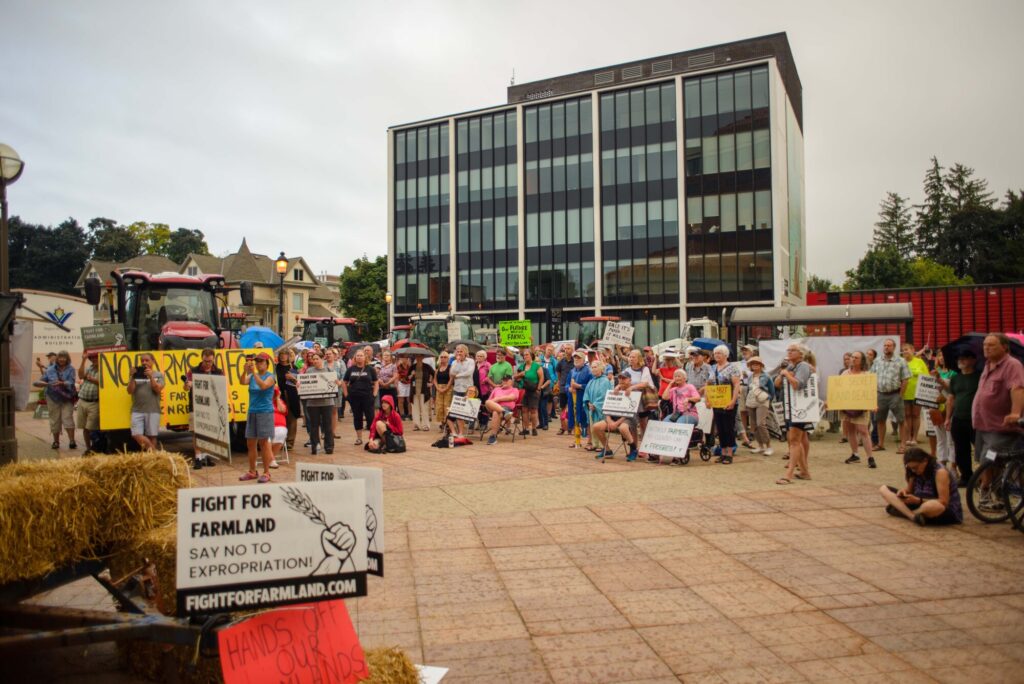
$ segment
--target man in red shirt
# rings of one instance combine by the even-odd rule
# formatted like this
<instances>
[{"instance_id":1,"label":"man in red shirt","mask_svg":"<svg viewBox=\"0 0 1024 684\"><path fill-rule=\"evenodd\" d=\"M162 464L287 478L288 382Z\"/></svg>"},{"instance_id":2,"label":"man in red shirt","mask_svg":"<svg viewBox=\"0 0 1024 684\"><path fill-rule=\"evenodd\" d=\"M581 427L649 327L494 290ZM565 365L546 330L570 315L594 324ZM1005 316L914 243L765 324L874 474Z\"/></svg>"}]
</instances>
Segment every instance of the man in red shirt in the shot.
<instances>
[{"instance_id":1,"label":"man in red shirt","mask_svg":"<svg viewBox=\"0 0 1024 684\"><path fill-rule=\"evenodd\" d=\"M1009 354L1010 340L1002 333L990 333L983 341L983 351L986 362L972 406L972 423L976 432L975 457L977 461L988 457L990 452L1001 454L1022 446L1024 433L1018 424L1024 409L1024 365Z\"/></svg>"}]
</instances>

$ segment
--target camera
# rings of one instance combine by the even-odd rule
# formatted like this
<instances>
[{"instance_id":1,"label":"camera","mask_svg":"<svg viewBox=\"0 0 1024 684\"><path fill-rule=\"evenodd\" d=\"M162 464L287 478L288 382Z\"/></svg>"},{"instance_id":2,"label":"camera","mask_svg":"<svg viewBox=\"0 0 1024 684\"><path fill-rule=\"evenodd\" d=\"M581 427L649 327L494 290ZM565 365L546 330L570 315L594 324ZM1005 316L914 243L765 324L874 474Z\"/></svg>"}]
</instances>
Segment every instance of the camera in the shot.
<instances>
[{"instance_id":1,"label":"camera","mask_svg":"<svg viewBox=\"0 0 1024 684\"><path fill-rule=\"evenodd\" d=\"M133 377L137 379L146 377L145 372L145 366L135 366L134 373Z\"/></svg>"}]
</instances>

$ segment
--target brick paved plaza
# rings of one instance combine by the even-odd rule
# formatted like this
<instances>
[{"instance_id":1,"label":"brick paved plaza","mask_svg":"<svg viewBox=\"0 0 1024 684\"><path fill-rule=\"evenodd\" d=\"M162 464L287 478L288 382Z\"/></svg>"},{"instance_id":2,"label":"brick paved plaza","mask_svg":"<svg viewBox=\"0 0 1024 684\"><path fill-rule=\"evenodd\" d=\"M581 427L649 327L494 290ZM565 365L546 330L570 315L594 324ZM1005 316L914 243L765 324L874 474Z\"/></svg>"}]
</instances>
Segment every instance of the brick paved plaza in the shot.
<instances>
[{"instance_id":1,"label":"brick paved plaza","mask_svg":"<svg viewBox=\"0 0 1024 684\"><path fill-rule=\"evenodd\" d=\"M334 456L309 457L307 449L297 448L291 460L379 465L385 470L386 578L369 577L369 597L347 602L364 646L399 645L417 662L451 668L444 682L882 682L1024 682L1024 536L1005 525L985 526L970 518L957 528L923 528L885 515L877 491L879 483L899 484L902 469L892 446L880 456L878 470L841 463L848 453L833 434L811 444L812 481L775 486L783 470L782 447L770 459L744 451L730 467L695 460L685 467L614 461L600 463L552 431L511 444L506 436L493 447L430 448L438 433L409 432L406 454L374 456L354 446L351 424L345 423ZM111 649L95 646L84 660L80 651L54 653L41 677L80 682L135 681L115 672ZM90 579L38 598L42 603L108 607L110 602ZM234 462L194 473L198 486L236 484L245 460L236 457ZM19 439L27 455L51 456L32 440L45 439L46 424L19 414ZM275 481L293 481L294 469L283 464Z\"/></svg>"}]
</instances>

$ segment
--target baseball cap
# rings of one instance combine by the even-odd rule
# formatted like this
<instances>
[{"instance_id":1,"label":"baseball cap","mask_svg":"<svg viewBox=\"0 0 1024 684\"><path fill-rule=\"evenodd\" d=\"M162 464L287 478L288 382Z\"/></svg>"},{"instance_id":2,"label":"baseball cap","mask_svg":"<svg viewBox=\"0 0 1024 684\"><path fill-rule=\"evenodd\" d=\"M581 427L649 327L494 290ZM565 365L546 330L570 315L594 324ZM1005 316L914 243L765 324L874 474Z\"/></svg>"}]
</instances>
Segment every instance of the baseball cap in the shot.
<instances>
[{"instance_id":1,"label":"baseball cap","mask_svg":"<svg viewBox=\"0 0 1024 684\"><path fill-rule=\"evenodd\" d=\"M269 363L271 362L271 356L265 352L260 352L254 356L254 360L263 360Z\"/></svg>"},{"instance_id":2,"label":"baseball cap","mask_svg":"<svg viewBox=\"0 0 1024 684\"><path fill-rule=\"evenodd\" d=\"M620 372L619 372L617 377L622 378L630 378L632 377L629 371L624 370Z\"/></svg>"}]
</instances>

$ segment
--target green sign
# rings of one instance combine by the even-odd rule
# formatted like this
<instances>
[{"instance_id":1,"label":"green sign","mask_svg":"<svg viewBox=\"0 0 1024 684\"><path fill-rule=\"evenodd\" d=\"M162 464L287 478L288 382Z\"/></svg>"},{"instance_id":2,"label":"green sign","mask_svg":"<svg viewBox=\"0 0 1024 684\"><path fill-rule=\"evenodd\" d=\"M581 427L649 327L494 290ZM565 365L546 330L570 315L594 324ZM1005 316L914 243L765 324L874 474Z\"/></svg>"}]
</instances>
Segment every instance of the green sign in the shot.
<instances>
[{"instance_id":1,"label":"green sign","mask_svg":"<svg viewBox=\"0 0 1024 684\"><path fill-rule=\"evenodd\" d=\"M328 338L325 336L318 336L314 338L314 342L319 344L324 348L328 346Z\"/></svg>"},{"instance_id":2,"label":"green sign","mask_svg":"<svg viewBox=\"0 0 1024 684\"><path fill-rule=\"evenodd\" d=\"M123 324L105 324L90 326L83 326L81 330L83 342L83 352L89 352L93 351L99 352L122 351L126 350L125 334Z\"/></svg>"},{"instance_id":3,"label":"green sign","mask_svg":"<svg viewBox=\"0 0 1024 684\"><path fill-rule=\"evenodd\" d=\"M526 320L515 320L513 321L503 321L499 322L499 335L500 343L504 346L528 346L532 344L532 325L530 321Z\"/></svg>"}]
</instances>

